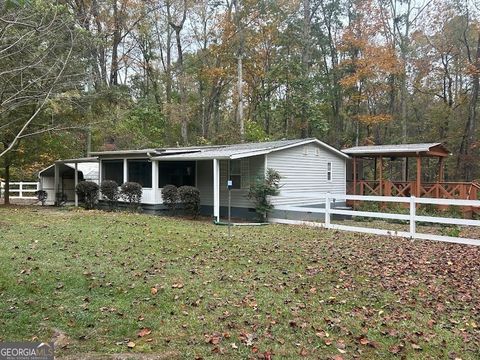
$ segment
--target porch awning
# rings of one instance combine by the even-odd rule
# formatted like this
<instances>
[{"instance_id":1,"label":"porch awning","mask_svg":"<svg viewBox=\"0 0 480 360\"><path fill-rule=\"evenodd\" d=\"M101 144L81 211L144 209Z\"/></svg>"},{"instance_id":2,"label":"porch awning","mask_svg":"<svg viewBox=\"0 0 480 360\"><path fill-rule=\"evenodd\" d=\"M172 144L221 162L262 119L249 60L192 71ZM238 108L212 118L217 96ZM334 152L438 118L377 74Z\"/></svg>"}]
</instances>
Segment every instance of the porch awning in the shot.
<instances>
[{"instance_id":1,"label":"porch awning","mask_svg":"<svg viewBox=\"0 0 480 360\"><path fill-rule=\"evenodd\" d=\"M422 143L418 144L409 144L385 145L357 146L341 150L345 153L351 156L360 157L415 157L419 156L424 157L446 157L450 155L450 151L441 143Z\"/></svg>"}]
</instances>

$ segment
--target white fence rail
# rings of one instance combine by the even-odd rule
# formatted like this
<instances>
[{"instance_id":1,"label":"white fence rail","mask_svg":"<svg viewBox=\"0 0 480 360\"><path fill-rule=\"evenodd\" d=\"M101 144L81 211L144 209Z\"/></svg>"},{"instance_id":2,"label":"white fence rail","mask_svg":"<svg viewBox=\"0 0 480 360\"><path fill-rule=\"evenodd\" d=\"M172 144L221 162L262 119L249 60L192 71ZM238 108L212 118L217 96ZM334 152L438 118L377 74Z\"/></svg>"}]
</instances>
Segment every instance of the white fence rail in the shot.
<instances>
[{"instance_id":1,"label":"white fence rail","mask_svg":"<svg viewBox=\"0 0 480 360\"><path fill-rule=\"evenodd\" d=\"M418 204L426 204L456 206L480 207L480 201L476 200L459 200L432 198L400 197L374 196L344 195L336 195L326 194L321 196L316 197L318 204L325 204L325 208L296 206L275 206L275 210L280 210L309 213L317 213L324 214L324 223L318 222L273 218L269 221L276 223L307 225L347 231L367 233L372 234L404 237L414 239L434 240L439 241L473 245L480 246L480 239L441 235L417 232L417 222L438 224L480 227L480 221L468 219L447 217L425 216L417 215L416 211ZM332 224L331 220L332 215L355 216L372 218L401 220L409 222L409 231L388 230L339 224ZM401 214L382 212L361 211L331 208L332 201L338 200L368 201L384 203L388 202L397 203L409 203L409 214Z\"/></svg>"},{"instance_id":2,"label":"white fence rail","mask_svg":"<svg viewBox=\"0 0 480 360\"><path fill-rule=\"evenodd\" d=\"M10 187L9 192L11 198L18 199L36 199L35 193L39 188L39 182L10 182L9 185ZM5 186L5 182L0 182L0 197L4 197Z\"/></svg>"}]
</instances>

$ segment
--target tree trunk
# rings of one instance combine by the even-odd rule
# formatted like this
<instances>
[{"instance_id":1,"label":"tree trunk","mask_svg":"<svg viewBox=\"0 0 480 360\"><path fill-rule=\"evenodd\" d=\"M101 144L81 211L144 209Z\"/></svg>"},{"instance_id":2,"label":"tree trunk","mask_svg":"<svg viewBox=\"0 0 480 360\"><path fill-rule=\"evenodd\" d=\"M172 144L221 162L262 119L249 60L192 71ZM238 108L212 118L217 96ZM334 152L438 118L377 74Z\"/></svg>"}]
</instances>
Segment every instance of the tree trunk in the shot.
<instances>
[{"instance_id":1,"label":"tree trunk","mask_svg":"<svg viewBox=\"0 0 480 360\"><path fill-rule=\"evenodd\" d=\"M468 117L460 148L460 155L457 161L457 174L463 164L463 171L460 172L463 174L463 180L471 181L476 174L475 172L477 167L476 162L472 155L474 145L476 139L475 135L476 129L477 105L478 101L480 84L480 33L479 31L475 55L473 63L475 70L472 75L472 87L469 105Z\"/></svg>"},{"instance_id":2,"label":"tree trunk","mask_svg":"<svg viewBox=\"0 0 480 360\"><path fill-rule=\"evenodd\" d=\"M98 64L95 64L96 68L95 73L98 77L96 81L95 85L97 89L107 85L107 66L105 48L103 44L97 46L93 44L94 48L93 53ZM92 15L95 22L98 36L103 36L103 26L100 17L99 11L98 4L97 0L92 1L91 9Z\"/></svg>"},{"instance_id":3,"label":"tree trunk","mask_svg":"<svg viewBox=\"0 0 480 360\"><path fill-rule=\"evenodd\" d=\"M113 34L112 55L111 62L110 81L110 85L118 85L118 73L119 69L118 50L119 45L121 41L121 30L117 2L118 1L114 0L113 5L114 29Z\"/></svg>"},{"instance_id":4,"label":"tree trunk","mask_svg":"<svg viewBox=\"0 0 480 360\"><path fill-rule=\"evenodd\" d=\"M170 30L167 31L166 48L166 85L165 83L166 89L166 100L168 105L171 105L172 95L172 82L171 59L171 34L172 34ZM170 1L166 1L167 21L169 25L172 21L170 9L171 7ZM170 118L170 106L167 106L167 117Z\"/></svg>"},{"instance_id":5,"label":"tree trunk","mask_svg":"<svg viewBox=\"0 0 480 360\"><path fill-rule=\"evenodd\" d=\"M234 19L238 38L237 45L237 91L238 99L236 115L237 121L239 128L241 140L244 141L245 134L244 125L243 92L243 67L244 45L244 35L241 20L241 7L240 0L234 0L233 4L235 8L235 15Z\"/></svg>"},{"instance_id":6,"label":"tree trunk","mask_svg":"<svg viewBox=\"0 0 480 360\"><path fill-rule=\"evenodd\" d=\"M302 69L304 73L304 81L308 80L308 76L310 65L310 49L311 27L311 5L310 0L303 0L303 38L302 61ZM304 138L308 137L309 133L309 124L306 105L304 100L301 118L301 137Z\"/></svg>"},{"instance_id":7,"label":"tree trunk","mask_svg":"<svg viewBox=\"0 0 480 360\"><path fill-rule=\"evenodd\" d=\"M188 144L188 120L186 112L187 101L186 88L186 78L184 69L183 54L183 50L181 40L181 32L183 28L186 19L187 5L186 0L183 3L183 11L182 18L179 24L176 24L170 21L170 25L175 32L175 36L178 56L177 61L177 75L179 80L180 102L180 111L181 133L183 144L186 145Z\"/></svg>"},{"instance_id":8,"label":"tree trunk","mask_svg":"<svg viewBox=\"0 0 480 360\"><path fill-rule=\"evenodd\" d=\"M4 158L4 164L5 178L4 197L4 204L9 206L10 202L10 193L9 195L10 189L10 162L7 154Z\"/></svg>"}]
</instances>

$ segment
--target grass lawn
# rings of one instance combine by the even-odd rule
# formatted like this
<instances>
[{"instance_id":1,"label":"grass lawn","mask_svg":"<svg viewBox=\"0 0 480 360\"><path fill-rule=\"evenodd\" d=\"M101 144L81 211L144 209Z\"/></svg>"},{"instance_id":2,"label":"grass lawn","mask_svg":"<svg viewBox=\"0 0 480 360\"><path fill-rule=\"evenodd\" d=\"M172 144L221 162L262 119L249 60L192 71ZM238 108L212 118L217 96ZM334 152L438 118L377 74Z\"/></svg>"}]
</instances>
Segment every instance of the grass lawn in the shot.
<instances>
[{"instance_id":1,"label":"grass lawn","mask_svg":"<svg viewBox=\"0 0 480 360\"><path fill-rule=\"evenodd\" d=\"M227 237L226 228L205 222L171 219L142 215L93 211L0 207L0 341L34 339L57 342L57 355L71 359L89 358L86 354L122 354L122 358L147 359L253 358L374 359L480 359L480 248L424 241L412 241L291 226L240 227L233 229L232 238Z\"/></svg>"}]
</instances>

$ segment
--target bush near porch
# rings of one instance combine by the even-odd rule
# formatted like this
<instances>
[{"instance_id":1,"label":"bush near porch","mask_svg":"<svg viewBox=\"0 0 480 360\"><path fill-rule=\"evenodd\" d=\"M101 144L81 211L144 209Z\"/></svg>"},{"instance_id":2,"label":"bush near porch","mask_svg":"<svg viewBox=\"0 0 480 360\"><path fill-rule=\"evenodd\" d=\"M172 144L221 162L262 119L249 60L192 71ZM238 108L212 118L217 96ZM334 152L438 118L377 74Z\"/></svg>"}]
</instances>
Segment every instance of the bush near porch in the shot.
<instances>
[{"instance_id":1,"label":"bush near porch","mask_svg":"<svg viewBox=\"0 0 480 360\"><path fill-rule=\"evenodd\" d=\"M243 359L247 358L380 359L477 359L480 347L480 248L442 243L396 239L291 226L243 227L234 228L232 238L227 238L226 229L204 222L165 218L128 213L56 209L0 207L0 341L37 339L41 341L57 340L57 355L74 359L88 358L87 353L128 353L133 358L220 358Z\"/></svg>"}]
</instances>

